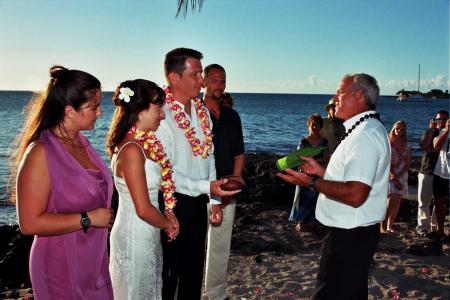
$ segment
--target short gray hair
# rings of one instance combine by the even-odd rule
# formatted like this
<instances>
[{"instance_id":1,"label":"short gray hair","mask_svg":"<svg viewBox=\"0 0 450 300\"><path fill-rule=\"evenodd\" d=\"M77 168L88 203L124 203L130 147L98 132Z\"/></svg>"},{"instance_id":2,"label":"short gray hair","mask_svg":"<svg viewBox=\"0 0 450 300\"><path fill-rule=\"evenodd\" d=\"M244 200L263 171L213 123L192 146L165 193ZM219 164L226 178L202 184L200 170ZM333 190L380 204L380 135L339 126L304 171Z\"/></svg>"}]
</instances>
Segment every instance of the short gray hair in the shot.
<instances>
[{"instance_id":1,"label":"short gray hair","mask_svg":"<svg viewBox=\"0 0 450 300\"><path fill-rule=\"evenodd\" d=\"M376 79L372 76L364 73L357 73L353 74L344 76L344 79L353 78L353 91L361 90L364 94L366 103L371 109L375 109L378 101L379 95L380 90Z\"/></svg>"}]
</instances>

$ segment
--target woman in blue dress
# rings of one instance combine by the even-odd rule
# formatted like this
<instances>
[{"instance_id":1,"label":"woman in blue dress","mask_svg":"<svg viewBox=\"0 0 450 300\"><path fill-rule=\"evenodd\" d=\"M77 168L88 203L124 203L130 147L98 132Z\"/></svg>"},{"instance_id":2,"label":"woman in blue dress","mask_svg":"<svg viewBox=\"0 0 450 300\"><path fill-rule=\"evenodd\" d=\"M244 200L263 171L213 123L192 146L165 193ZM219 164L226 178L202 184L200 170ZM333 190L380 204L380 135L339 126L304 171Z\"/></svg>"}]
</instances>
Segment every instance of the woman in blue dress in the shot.
<instances>
[{"instance_id":1,"label":"woman in blue dress","mask_svg":"<svg viewBox=\"0 0 450 300\"><path fill-rule=\"evenodd\" d=\"M300 232L304 229L304 225L313 225L316 223L315 214L315 209L318 196L317 192L306 187L296 186L293 203L290 215L289 220L296 223L295 229ZM308 147L323 147L325 148L321 153L314 157L320 164L325 165L328 163L329 158L328 141L319 134L323 126L323 118L318 114L312 114L307 121L309 132L308 136L301 139L297 149Z\"/></svg>"}]
</instances>

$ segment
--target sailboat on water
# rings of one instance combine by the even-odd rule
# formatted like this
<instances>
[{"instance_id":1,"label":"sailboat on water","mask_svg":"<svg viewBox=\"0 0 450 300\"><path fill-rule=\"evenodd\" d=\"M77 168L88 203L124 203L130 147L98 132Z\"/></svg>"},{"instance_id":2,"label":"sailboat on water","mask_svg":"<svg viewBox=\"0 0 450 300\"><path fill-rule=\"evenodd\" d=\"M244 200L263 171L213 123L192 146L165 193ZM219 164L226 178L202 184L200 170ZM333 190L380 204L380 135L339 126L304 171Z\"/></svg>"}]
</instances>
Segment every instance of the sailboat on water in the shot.
<instances>
[{"instance_id":1,"label":"sailboat on water","mask_svg":"<svg viewBox=\"0 0 450 300\"><path fill-rule=\"evenodd\" d=\"M406 91L402 89L399 93L397 100L400 101L405 101L405 100L417 102L427 102L432 100L423 95L420 91L420 82L421 78L420 77L421 73L420 64L419 65L418 72L417 91L411 91L413 92Z\"/></svg>"}]
</instances>

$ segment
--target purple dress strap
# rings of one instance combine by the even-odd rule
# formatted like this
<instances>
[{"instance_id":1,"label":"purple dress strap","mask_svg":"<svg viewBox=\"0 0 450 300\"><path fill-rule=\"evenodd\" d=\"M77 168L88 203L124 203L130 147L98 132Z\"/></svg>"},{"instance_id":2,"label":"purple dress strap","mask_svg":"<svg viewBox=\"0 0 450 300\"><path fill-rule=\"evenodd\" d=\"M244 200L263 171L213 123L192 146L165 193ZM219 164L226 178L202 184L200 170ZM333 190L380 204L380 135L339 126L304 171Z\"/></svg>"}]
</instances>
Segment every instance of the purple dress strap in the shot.
<instances>
[{"instance_id":1,"label":"purple dress strap","mask_svg":"<svg viewBox=\"0 0 450 300\"><path fill-rule=\"evenodd\" d=\"M55 297L55 286L61 285L59 290L63 290L64 284L70 285L63 299L112 299L111 283L108 268L109 261L107 250L108 228L89 227L87 234L80 230L58 236L44 237L36 236L30 257L30 270L35 296L44 299L48 296ZM51 193L48 204L47 212L56 213L78 213L95 209L100 207L111 208L112 186L112 180L108 168L83 135L79 134L78 138L85 148L91 160L98 170L89 170L82 167L79 163L63 146L53 133L49 130L44 130L40 137L45 149L48 171L51 182ZM61 269L48 268L53 265L50 257L61 257ZM44 274L49 272L61 282L48 282L50 277ZM52 244L60 244L62 247L52 249Z\"/></svg>"}]
</instances>

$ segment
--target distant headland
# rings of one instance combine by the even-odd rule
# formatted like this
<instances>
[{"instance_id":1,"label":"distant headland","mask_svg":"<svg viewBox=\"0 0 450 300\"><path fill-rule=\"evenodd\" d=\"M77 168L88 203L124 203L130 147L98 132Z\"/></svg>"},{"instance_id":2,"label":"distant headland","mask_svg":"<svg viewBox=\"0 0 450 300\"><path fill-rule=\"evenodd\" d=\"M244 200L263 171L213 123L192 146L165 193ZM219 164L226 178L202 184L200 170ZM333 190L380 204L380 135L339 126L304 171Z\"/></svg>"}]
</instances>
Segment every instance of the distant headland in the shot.
<instances>
[{"instance_id":1,"label":"distant headland","mask_svg":"<svg viewBox=\"0 0 450 300\"><path fill-rule=\"evenodd\" d=\"M410 91L402 89L395 94L402 99L416 96L420 96L424 98L433 99L449 99L450 97L448 90L443 91L439 89L432 89L428 92L424 93L419 91Z\"/></svg>"}]
</instances>

